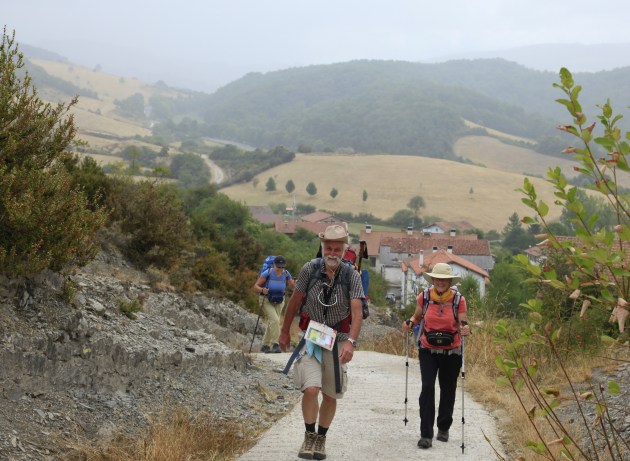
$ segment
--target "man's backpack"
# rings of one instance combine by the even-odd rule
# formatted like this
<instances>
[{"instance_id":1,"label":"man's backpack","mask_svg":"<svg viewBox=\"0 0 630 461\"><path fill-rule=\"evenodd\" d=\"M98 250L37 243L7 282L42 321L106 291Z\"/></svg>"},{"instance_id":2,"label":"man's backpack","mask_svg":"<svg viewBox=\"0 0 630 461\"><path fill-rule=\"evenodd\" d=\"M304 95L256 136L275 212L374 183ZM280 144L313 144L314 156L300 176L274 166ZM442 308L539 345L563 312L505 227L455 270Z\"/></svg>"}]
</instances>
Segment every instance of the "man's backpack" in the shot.
<instances>
[{"instance_id":1,"label":"man's backpack","mask_svg":"<svg viewBox=\"0 0 630 461\"><path fill-rule=\"evenodd\" d=\"M300 328L305 330L309 320L305 313L302 310L307 298L309 290L315 285L321 274L320 268L322 263L322 258L315 258L310 261L311 267L309 282L300 308ZM352 272L356 269L353 265L342 261L340 279L346 298L350 302L350 289ZM363 319L366 319L369 315L369 311L366 304L363 304Z\"/></svg>"}]
</instances>

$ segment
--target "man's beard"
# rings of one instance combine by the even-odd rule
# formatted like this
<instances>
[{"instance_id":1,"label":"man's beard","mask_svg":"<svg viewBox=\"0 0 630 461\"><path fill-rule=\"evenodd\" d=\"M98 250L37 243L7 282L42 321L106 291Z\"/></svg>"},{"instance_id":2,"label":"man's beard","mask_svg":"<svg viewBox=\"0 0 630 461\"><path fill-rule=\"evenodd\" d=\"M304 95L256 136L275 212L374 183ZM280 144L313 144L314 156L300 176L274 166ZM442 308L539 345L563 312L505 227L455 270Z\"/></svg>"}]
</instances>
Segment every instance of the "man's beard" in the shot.
<instances>
[{"instance_id":1,"label":"man's beard","mask_svg":"<svg viewBox=\"0 0 630 461\"><path fill-rule=\"evenodd\" d=\"M341 258L334 256L326 256L324 259L327 267L334 270L338 267L341 261Z\"/></svg>"}]
</instances>

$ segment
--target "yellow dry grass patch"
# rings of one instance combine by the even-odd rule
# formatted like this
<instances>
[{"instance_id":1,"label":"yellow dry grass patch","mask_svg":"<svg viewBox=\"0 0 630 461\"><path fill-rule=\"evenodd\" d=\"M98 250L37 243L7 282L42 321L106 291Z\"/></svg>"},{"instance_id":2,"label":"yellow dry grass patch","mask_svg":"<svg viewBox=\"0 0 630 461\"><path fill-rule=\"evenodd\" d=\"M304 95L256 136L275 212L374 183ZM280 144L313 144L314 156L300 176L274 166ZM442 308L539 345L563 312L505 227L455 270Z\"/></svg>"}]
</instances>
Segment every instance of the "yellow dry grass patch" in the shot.
<instances>
[{"instance_id":1,"label":"yellow dry grass patch","mask_svg":"<svg viewBox=\"0 0 630 461\"><path fill-rule=\"evenodd\" d=\"M488 168L520 174L532 175L546 178L550 168L560 167L566 178L575 178L579 173L573 170L573 167L579 165L569 154L561 158L544 155L527 148L505 144L498 139L486 136L468 136L459 139L455 144L454 151L456 155ZM618 178L619 184L630 188L630 177L624 174Z\"/></svg>"},{"instance_id":2,"label":"yellow dry grass patch","mask_svg":"<svg viewBox=\"0 0 630 461\"><path fill-rule=\"evenodd\" d=\"M40 59L31 59L33 63L42 67L51 75L62 79L72 83L80 87L92 90L97 92L99 99L106 101L112 101L115 99L124 99L136 93L142 93L146 98L155 93L155 86L133 78L126 78L74 64L65 63ZM169 93L176 94L175 90L163 90Z\"/></svg>"},{"instance_id":3,"label":"yellow dry grass patch","mask_svg":"<svg viewBox=\"0 0 630 461\"><path fill-rule=\"evenodd\" d=\"M573 177L578 174L572 170L577 163L568 156L564 158L552 157L537 153L531 149L505 144L498 139L486 136L467 136L458 140L454 147L455 154L471 161L476 164L483 165L489 168L523 174L545 177L550 167L560 166L566 177Z\"/></svg>"},{"instance_id":4,"label":"yellow dry grass patch","mask_svg":"<svg viewBox=\"0 0 630 461\"><path fill-rule=\"evenodd\" d=\"M78 138L88 141L92 147L100 148L111 145L116 140L105 137L93 136L93 133L101 133L114 138L126 138L151 135L151 131L146 120L136 120L124 117L116 113L115 100L122 100L137 93L143 94L146 103L152 95L158 94L176 97L177 91L169 89L157 87L135 79L129 79L83 67L78 65L39 59L32 59L33 63L44 68L47 73L83 88L95 91L98 95L98 99L83 96L79 97L77 105L72 108L78 132ZM60 101L67 102L71 99L68 95L51 94L42 94L48 100L55 102Z\"/></svg>"},{"instance_id":5,"label":"yellow dry grass patch","mask_svg":"<svg viewBox=\"0 0 630 461\"><path fill-rule=\"evenodd\" d=\"M531 210L521 203L522 194L515 190L523 185L523 175L434 158L390 155L348 155L298 154L293 162L276 167L258 175L258 185L255 189L252 182L228 187L222 190L231 198L242 202L247 205L263 205L273 202L292 203L292 196L285 191L285 183L291 178L296 186L294 193L296 202L313 205L318 209L371 213L380 218L390 218L397 210L406 209L410 198L418 194L424 198L427 207L420 210L420 216L437 216L445 220L465 220L482 230L501 230L515 211L521 216L530 215ZM553 203L554 198L551 186L541 178L530 178L541 198L549 204ZM278 189L274 192L265 192L265 184L269 177L273 177ZM305 189L309 182L314 182L319 192L314 196L309 196ZM549 218L558 218L561 210L552 207ZM333 186L340 194L333 200L329 194ZM363 203L362 196L364 189L368 194L368 199Z\"/></svg>"}]
</instances>

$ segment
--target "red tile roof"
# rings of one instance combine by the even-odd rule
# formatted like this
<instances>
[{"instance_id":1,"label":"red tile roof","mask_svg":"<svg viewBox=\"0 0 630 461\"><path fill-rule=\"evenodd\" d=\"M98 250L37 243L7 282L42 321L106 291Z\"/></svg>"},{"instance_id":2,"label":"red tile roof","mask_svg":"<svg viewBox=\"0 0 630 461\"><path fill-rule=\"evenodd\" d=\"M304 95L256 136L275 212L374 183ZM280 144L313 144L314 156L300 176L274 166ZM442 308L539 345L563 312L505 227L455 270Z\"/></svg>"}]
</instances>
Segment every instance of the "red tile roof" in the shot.
<instances>
[{"instance_id":1,"label":"red tile roof","mask_svg":"<svg viewBox=\"0 0 630 461\"><path fill-rule=\"evenodd\" d=\"M377 231L367 232L363 229L360 233L360 240L365 240L368 247L368 251L370 255L378 255L381 244L386 244L391 247L391 251L401 253L410 253L415 254L422 250L426 253L436 246L440 249L447 249L448 245L453 245L453 251L457 254L491 256L489 242L486 240L479 240L476 234L460 234L453 236L442 234L432 234L426 235L417 233L410 236L405 232L387 232Z\"/></svg>"},{"instance_id":2,"label":"red tile roof","mask_svg":"<svg viewBox=\"0 0 630 461\"><path fill-rule=\"evenodd\" d=\"M430 270L436 263L445 263L449 264L453 263L465 268L470 272L474 272L485 278L486 280L489 279L489 275L486 271L463 258L445 250L439 250L436 252L424 256L422 266L420 266L419 258L415 258L405 261L403 268L405 271L405 266L414 271L417 275L421 275Z\"/></svg>"}]
</instances>

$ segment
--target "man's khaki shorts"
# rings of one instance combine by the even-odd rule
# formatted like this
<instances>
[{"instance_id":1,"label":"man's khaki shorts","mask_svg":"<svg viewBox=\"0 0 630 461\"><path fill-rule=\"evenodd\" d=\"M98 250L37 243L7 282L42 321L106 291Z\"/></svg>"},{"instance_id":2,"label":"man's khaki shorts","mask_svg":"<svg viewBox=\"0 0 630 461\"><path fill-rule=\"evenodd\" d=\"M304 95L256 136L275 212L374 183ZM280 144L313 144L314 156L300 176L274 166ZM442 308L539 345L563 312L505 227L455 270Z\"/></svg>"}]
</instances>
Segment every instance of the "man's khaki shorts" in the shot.
<instances>
[{"instance_id":1,"label":"man's khaki shorts","mask_svg":"<svg viewBox=\"0 0 630 461\"><path fill-rule=\"evenodd\" d=\"M322 364L313 356L304 355L295 362L294 369L294 383L296 387L300 388L302 392L309 387L319 387L325 395L338 399L342 398L347 389L347 364L342 364L339 360L341 385L341 393L336 393L335 384L334 365L332 352L322 348ZM342 343L338 345L340 351Z\"/></svg>"}]
</instances>

